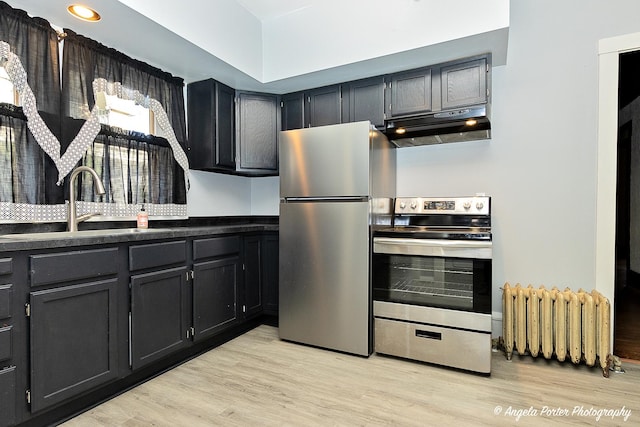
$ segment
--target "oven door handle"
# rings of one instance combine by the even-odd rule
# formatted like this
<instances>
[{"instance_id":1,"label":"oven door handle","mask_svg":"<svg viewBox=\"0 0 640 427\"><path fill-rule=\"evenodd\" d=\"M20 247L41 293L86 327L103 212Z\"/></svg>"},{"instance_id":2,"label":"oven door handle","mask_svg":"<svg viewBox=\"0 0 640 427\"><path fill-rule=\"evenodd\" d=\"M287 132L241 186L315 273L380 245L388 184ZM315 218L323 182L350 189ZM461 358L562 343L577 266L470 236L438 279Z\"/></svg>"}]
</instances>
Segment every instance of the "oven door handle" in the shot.
<instances>
[{"instance_id":1,"label":"oven door handle","mask_svg":"<svg viewBox=\"0 0 640 427\"><path fill-rule=\"evenodd\" d=\"M374 237L373 242L373 252L384 254L410 255L425 256L452 257L478 259L492 259L492 241L458 240L430 239L395 238L379 237Z\"/></svg>"}]
</instances>

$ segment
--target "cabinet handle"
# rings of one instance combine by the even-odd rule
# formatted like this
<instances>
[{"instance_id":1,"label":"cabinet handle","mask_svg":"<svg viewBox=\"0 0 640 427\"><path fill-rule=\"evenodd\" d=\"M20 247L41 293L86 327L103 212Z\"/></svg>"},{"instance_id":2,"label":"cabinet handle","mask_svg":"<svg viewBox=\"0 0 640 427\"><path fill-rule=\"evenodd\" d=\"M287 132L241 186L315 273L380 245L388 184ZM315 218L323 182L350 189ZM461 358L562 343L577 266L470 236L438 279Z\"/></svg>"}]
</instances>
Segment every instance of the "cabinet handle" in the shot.
<instances>
[{"instance_id":1,"label":"cabinet handle","mask_svg":"<svg viewBox=\"0 0 640 427\"><path fill-rule=\"evenodd\" d=\"M432 339L441 340L442 338L442 334L437 332L433 332L424 330L416 330L415 333L416 337Z\"/></svg>"}]
</instances>

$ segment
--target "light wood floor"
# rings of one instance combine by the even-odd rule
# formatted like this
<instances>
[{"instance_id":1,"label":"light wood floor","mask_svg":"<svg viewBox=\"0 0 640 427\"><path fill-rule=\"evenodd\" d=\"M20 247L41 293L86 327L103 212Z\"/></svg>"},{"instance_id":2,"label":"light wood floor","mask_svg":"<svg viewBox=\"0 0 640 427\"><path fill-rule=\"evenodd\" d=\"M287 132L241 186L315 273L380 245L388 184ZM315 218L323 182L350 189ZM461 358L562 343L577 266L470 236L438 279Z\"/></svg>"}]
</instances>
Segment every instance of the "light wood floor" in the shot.
<instances>
[{"instance_id":1,"label":"light wood floor","mask_svg":"<svg viewBox=\"0 0 640 427\"><path fill-rule=\"evenodd\" d=\"M515 425L517 412L530 409L529 415L520 417L516 425L531 426L563 424L596 425L597 411L589 415L588 410L630 410L628 418L601 415L598 425L640 425L640 365L622 363L626 373L603 378L600 369L514 355L513 361L506 361L502 353L493 353L491 377L486 377L435 366L378 355L365 358L279 341L276 328L264 325L135 388L65 423L63 427L90 426L359 426L430 426ZM567 416L543 414L544 407L568 411ZM576 407L583 408L582 414L572 414Z\"/></svg>"}]
</instances>

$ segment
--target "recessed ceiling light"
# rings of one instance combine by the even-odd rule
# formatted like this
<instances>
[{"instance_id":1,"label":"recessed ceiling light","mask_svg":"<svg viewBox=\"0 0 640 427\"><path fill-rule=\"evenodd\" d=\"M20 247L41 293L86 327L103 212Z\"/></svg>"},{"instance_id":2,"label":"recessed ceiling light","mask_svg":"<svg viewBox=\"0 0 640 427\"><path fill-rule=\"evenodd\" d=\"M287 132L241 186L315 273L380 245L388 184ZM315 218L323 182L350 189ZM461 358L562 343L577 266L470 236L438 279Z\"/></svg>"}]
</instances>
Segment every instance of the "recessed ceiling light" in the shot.
<instances>
[{"instance_id":1,"label":"recessed ceiling light","mask_svg":"<svg viewBox=\"0 0 640 427\"><path fill-rule=\"evenodd\" d=\"M399 128L395 130L395 133L398 134L403 134L407 131L406 130L405 128Z\"/></svg>"},{"instance_id":2,"label":"recessed ceiling light","mask_svg":"<svg viewBox=\"0 0 640 427\"><path fill-rule=\"evenodd\" d=\"M479 122L475 119L468 119L465 123L466 126L474 126Z\"/></svg>"},{"instance_id":3,"label":"recessed ceiling light","mask_svg":"<svg viewBox=\"0 0 640 427\"><path fill-rule=\"evenodd\" d=\"M78 4L74 4L67 7L68 11L74 16L80 19L91 22L95 22L101 19L100 15L94 10L86 6Z\"/></svg>"}]
</instances>

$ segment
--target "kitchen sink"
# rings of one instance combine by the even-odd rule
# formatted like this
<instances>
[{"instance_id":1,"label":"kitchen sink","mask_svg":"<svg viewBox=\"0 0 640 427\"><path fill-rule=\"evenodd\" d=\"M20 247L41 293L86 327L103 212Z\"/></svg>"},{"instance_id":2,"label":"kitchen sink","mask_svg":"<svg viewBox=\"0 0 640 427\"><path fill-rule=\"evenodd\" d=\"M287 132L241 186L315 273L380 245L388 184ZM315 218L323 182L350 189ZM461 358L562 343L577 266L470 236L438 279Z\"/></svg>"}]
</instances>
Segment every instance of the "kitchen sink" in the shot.
<instances>
[{"instance_id":1,"label":"kitchen sink","mask_svg":"<svg viewBox=\"0 0 640 427\"><path fill-rule=\"evenodd\" d=\"M90 230L74 231L42 232L34 233L12 234L0 235L0 238L4 239L19 240L53 240L75 238L85 238L109 236L132 235L143 233L166 232L171 229L155 228L149 229L127 228L125 229L112 229Z\"/></svg>"}]
</instances>

